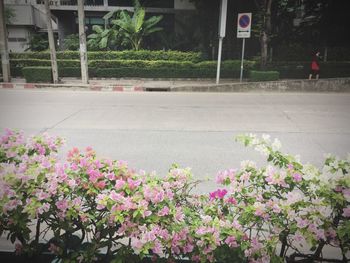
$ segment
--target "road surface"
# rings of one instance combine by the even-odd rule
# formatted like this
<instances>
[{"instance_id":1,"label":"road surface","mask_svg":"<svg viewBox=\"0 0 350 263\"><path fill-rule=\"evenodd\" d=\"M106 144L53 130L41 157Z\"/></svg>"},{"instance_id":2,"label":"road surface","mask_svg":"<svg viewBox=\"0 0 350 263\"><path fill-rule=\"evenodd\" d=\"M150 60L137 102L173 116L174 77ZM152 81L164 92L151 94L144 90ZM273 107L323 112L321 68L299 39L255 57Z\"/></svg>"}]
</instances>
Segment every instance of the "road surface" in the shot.
<instances>
[{"instance_id":1,"label":"road surface","mask_svg":"<svg viewBox=\"0 0 350 263\"><path fill-rule=\"evenodd\" d=\"M300 155L302 161L321 165L325 153L333 153L344 157L350 150L350 94L330 93L179 93L137 93L49 90L0 90L0 130L6 127L24 130L27 135L36 134L46 131L50 134L64 136L68 142L61 153L66 153L68 149L74 146L82 147L91 146L97 151L99 156L127 160L132 168L154 171L161 175L165 174L174 161L185 167L190 167L197 179L214 178L219 170L238 167L241 160L250 159L262 162L261 156L253 151L245 148L233 139L238 134L249 132L260 134L265 133L282 140L283 149L287 152ZM215 188L215 184L207 182L201 185L197 191L207 191Z\"/></svg>"}]
</instances>

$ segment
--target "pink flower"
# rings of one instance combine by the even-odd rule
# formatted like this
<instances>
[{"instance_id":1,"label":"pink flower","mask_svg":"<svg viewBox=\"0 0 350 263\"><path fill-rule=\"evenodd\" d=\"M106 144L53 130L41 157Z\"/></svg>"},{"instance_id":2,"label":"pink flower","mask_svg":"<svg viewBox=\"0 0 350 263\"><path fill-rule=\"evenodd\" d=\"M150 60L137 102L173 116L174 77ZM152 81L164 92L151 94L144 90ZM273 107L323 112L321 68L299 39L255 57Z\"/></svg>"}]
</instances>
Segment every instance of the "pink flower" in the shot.
<instances>
[{"instance_id":1,"label":"pink flower","mask_svg":"<svg viewBox=\"0 0 350 263\"><path fill-rule=\"evenodd\" d=\"M74 189L77 185L76 181L73 179L69 179L71 180L67 180L69 181L67 182L70 188Z\"/></svg>"},{"instance_id":2,"label":"pink flower","mask_svg":"<svg viewBox=\"0 0 350 263\"><path fill-rule=\"evenodd\" d=\"M295 182L300 182L302 179L302 175L298 173L295 173L292 175Z\"/></svg>"},{"instance_id":3,"label":"pink flower","mask_svg":"<svg viewBox=\"0 0 350 263\"><path fill-rule=\"evenodd\" d=\"M345 198L349 203L350 201L350 188L347 188L342 191Z\"/></svg>"},{"instance_id":4,"label":"pink flower","mask_svg":"<svg viewBox=\"0 0 350 263\"><path fill-rule=\"evenodd\" d=\"M147 210L143 212L143 218L150 216L152 213L151 211Z\"/></svg>"},{"instance_id":5,"label":"pink flower","mask_svg":"<svg viewBox=\"0 0 350 263\"><path fill-rule=\"evenodd\" d=\"M227 194L227 190L225 189L219 189L216 191L212 192L209 194L210 198L210 200L217 199L215 198L222 199L223 199L226 194Z\"/></svg>"},{"instance_id":6,"label":"pink flower","mask_svg":"<svg viewBox=\"0 0 350 263\"><path fill-rule=\"evenodd\" d=\"M38 208L36 212L37 212L38 215L40 215L44 213L45 212L49 211L50 207L51 206L47 203L45 203L40 207Z\"/></svg>"},{"instance_id":7,"label":"pink flower","mask_svg":"<svg viewBox=\"0 0 350 263\"><path fill-rule=\"evenodd\" d=\"M96 170L92 170L92 169L87 172L88 173L90 182L94 183L100 178L104 176L98 171Z\"/></svg>"},{"instance_id":8,"label":"pink flower","mask_svg":"<svg viewBox=\"0 0 350 263\"><path fill-rule=\"evenodd\" d=\"M101 190L103 190L104 189L106 185L105 181L99 181L95 184L96 188L97 188Z\"/></svg>"},{"instance_id":9,"label":"pink flower","mask_svg":"<svg viewBox=\"0 0 350 263\"><path fill-rule=\"evenodd\" d=\"M133 180L130 178L128 178L127 181L129 188L132 190L136 188L141 184L141 180Z\"/></svg>"},{"instance_id":10,"label":"pink flower","mask_svg":"<svg viewBox=\"0 0 350 263\"><path fill-rule=\"evenodd\" d=\"M124 187L125 183L126 184L124 180L118 179L120 180L116 180L115 183L115 188L118 190Z\"/></svg>"},{"instance_id":11,"label":"pink flower","mask_svg":"<svg viewBox=\"0 0 350 263\"><path fill-rule=\"evenodd\" d=\"M166 205L165 207L161 209L158 213L158 216L164 216L169 215L169 211L170 211L168 207Z\"/></svg>"},{"instance_id":12,"label":"pink flower","mask_svg":"<svg viewBox=\"0 0 350 263\"><path fill-rule=\"evenodd\" d=\"M45 192L42 190L36 194L36 198L37 197L39 201L44 200L50 197L50 195L46 192Z\"/></svg>"},{"instance_id":13,"label":"pink flower","mask_svg":"<svg viewBox=\"0 0 350 263\"><path fill-rule=\"evenodd\" d=\"M16 209L18 206L22 205L22 201L21 200L13 199L9 201L4 205L3 209L4 213L7 213L7 211L11 211Z\"/></svg>"},{"instance_id":14,"label":"pink flower","mask_svg":"<svg viewBox=\"0 0 350 263\"><path fill-rule=\"evenodd\" d=\"M63 212L65 212L68 208L68 201L65 199L61 200L60 200L56 202L56 207Z\"/></svg>"},{"instance_id":15,"label":"pink flower","mask_svg":"<svg viewBox=\"0 0 350 263\"><path fill-rule=\"evenodd\" d=\"M345 208L343 209L343 213L342 216L346 217L350 217L350 207Z\"/></svg>"},{"instance_id":16,"label":"pink flower","mask_svg":"<svg viewBox=\"0 0 350 263\"><path fill-rule=\"evenodd\" d=\"M113 189L110 193L109 197L114 201L119 201L124 200L124 198L121 194L117 193L116 193Z\"/></svg>"},{"instance_id":17,"label":"pink flower","mask_svg":"<svg viewBox=\"0 0 350 263\"><path fill-rule=\"evenodd\" d=\"M300 218L296 218L297 226L299 228L304 228L308 226L309 225L309 221L305 219Z\"/></svg>"},{"instance_id":18,"label":"pink flower","mask_svg":"<svg viewBox=\"0 0 350 263\"><path fill-rule=\"evenodd\" d=\"M183 222L184 220L184 214L181 207L177 207L176 210L175 217L175 221L178 222Z\"/></svg>"},{"instance_id":19,"label":"pink flower","mask_svg":"<svg viewBox=\"0 0 350 263\"><path fill-rule=\"evenodd\" d=\"M226 199L226 202L234 205L237 205L237 200L233 197L228 197L230 198Z\"/></svg>"},{"instance_id":20,"label":"pink flower","mask_svg":"<svg viewBox=\"0 0 350 263\"><path fill-rule=\"evenodd\" d=\"M225 243L230 247L238 247L238 245L236 241L236 238L234 236L230 236L225 239Z\"/></svg>"},{"instance_id":21,"label":"pink flower","mask_svg":"<svg viewBox=\"0 0 350 263\"><path fill-rule=\"evenodd\" d=\"M193 255L191 258L192 261L195 262L200 262L200 256L198 255Z\"/></svg>"}]
</instances>

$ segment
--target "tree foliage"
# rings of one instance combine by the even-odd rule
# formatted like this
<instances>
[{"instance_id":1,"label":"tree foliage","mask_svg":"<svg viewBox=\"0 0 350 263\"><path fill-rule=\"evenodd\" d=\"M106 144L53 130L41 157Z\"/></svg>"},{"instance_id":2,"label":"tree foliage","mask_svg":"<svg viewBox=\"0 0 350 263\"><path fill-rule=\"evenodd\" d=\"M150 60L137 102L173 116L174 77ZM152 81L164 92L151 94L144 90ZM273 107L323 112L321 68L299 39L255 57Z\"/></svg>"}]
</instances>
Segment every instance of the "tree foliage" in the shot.
<instances>
[{"instance_id":1,"label":"tree foliage","mask_svg":"<svg viewBox=\"0 0 350 263\"><path fill-rule=\"evenodd\" d=\"M30 47L25 50L36 51L43 51L48 49L49 48L49 44L47 34L43 33L39 33L37 34L33 34L30 39L28 44L29 46Z\"/></svg>"},{"instance_id":2,"label":"tree foliage","mask_svg":"<svg viewBox=\"0 0 350 263\"><path fill-rule=\"evenodd\" d=\"M145 10L137 0L134 0L134 11L132 14L125 10L119 11L121 10L112 11L108 13L103 17L106 21L107 26L104 28L98 25L94 25L93 28L94 33L88 36L88 45L91 50L115 50L119 47L128 47L134 50L138 50L141 48L142 42L145 37L162 30L162 28L156 25L162 20L163 16L152 16L147 19Z\"/></svg>"},{"instance_id":3,"label":"tree foliage","mask_svg":"<svg viewBox=\"0 0 350 263\"><path fill-rule=\"evenodd\" d=\"M64 47L66 50L70 50L74 51L79 50L79 35L77 34L73 34L66 36L64 40Z\"/></svg>"},{"instance_id":4,"label":"tree foliage","mask_svg":"<svg viewBox=\"0 0 350 263\"><path fill-rule=\"evenodd\" d=\"M116 26L116 27L122 34L125 41L135 50L139 50L141 46L144 37L156 32L161 31L163 28L155 26L162 20L163 16L153 16L147 19L145 17L146 13L144 8L139 4L138 0L134 0L134 11L131 17L129 12L124 10L120 12L120 14L117 19L112 20L112 24Z\"/></svg>"}]
</instances>

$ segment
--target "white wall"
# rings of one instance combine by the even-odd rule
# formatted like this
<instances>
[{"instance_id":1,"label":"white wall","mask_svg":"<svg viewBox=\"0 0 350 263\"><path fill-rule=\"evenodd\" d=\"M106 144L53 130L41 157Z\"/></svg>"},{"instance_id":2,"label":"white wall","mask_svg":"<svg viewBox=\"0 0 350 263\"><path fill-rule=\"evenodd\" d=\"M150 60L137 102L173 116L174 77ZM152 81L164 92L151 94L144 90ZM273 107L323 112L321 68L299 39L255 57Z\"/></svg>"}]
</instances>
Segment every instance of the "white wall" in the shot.
<instances>
[{"instance_id":1,"label":"white wall","mask_svg":"<svg viewBox=\"0 0 350 263\"><path fill-rule=\"evenodd\" d=\"M22 27L16 26L17 27L12 26L8 26L7 28L8 32L8 48L10 52L24 52L27 47L28 49L28 42L30 34L30 29L26 27Z\"/></svg>"},{"instance_id":2,"label":"white wall","mask_svg":"<svg viewBox=\"0 0 350 263\"><path fill-rule=\"evenodd\" d=\"M4 2L5 6L7 4L30 4L31 2L31 0L5 0Z\"/></svg>"},{"instance_id":3,"label":"white wall","mask_svg":"<svg viewBox=\"0 0 350 263\"><path fill-rule=\"evenodd\" d=\"M195 9L195 7L193 3L192 3L188 0L174 0L174 9L177 10L191 10Z\"/></svg>"},{"instance_id":4,"label":"white wall","mask_svg":"<svg viewBox=\"0 0 350 263\"><path fill-rule=\"evenodd\" d=\"M5 6L9 8L13 11L14 17L11 17L10 20L10 24L13 25L32 25L34 24L33 15L33 9L31 5L14 5L10 4Z\"/></svg>"}]
</instances>

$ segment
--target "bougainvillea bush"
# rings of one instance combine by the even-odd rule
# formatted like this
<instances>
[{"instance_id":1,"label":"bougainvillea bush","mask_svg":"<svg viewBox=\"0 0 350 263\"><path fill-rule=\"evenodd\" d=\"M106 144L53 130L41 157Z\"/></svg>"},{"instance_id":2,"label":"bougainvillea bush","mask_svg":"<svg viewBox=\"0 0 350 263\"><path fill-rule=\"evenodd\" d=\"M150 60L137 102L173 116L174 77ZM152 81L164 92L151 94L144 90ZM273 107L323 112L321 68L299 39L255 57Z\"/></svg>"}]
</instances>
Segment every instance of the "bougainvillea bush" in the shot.
<instances>
[{"instance_id":1,"label":"bougainvillea bush","mask_svg":"<svg viewBox=\"0 0 350 263\"><path fill-rule=\"evenodd\" d=\"M174 164L163 177L129 168L126 162L98 158L91 147L81 150L74 148L68 152L66 160L62 161L56 156L64 140L58 137L52 137L46 134L25 139L21 132L6 130L0 141L0 233L15 243L16 253L29 258L48 251L62 262L137 262L144 260L174 262L180 260L196 262L276 262L306 260L319 260L328 256L323 253L325 247L331 245L339 248L343 262L347 261L346 257L350 246L350 161L338 159L332 156L326 158L324 167L320 170L309 164L303 164L294 156L282 154L278 140L272 141L267 135L260 138L254 135L239 136L237 140L256 149L267 157L267 164L259 168L253 161L243 161L239 169L230 169L219 172L215 181L221 185L216 191L195 196L191 191L199 182L193 180L190 168L183 169Z\"/></svg>"}]
</instances>

